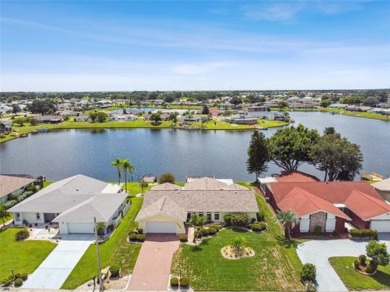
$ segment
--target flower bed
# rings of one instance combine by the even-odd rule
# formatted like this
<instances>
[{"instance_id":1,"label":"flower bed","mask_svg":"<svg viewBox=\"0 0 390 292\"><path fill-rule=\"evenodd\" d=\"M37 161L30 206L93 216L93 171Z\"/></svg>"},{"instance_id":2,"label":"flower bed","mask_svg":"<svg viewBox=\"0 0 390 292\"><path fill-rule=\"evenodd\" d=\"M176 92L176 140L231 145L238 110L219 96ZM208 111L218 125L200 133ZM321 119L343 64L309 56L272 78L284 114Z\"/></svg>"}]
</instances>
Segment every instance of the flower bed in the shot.
<instances>
[{"instance_id":1,"label":"flower bed","mask_svg":"<svg viewBox=\"0 0 390 292\"><path fill-rule=\"evenodd\" d=\"M230 246L226 246L222 248L221 251L222 256L226 258L227 259L234 260L247 257L252 257L255 255L255 251L251 248L249 247L245 247L237 249Z\"/></svg>"}]
</instances>

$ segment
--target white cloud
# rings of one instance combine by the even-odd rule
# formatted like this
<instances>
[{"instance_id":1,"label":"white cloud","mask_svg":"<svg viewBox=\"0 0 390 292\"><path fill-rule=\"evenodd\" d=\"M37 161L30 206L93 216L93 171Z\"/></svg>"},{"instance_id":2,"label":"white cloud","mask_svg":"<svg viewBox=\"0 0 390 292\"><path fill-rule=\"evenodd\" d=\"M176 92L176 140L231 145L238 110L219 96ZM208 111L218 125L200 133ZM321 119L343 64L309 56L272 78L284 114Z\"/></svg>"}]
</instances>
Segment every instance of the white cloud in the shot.
<instances>
[{"instance_id":1,"label":"white cloud","mask_svg":"<svg viewBox=\"0 0 390 292\"><path fill-rule=\"evenodd\" d=\"M276 3L268 2L266 3L262 3L262 5L247 5L242 8L243 12L248 18L256 20L281 21L287 21L291 20L301 11L307 6L304 2L278 2Z\"/></svg>"}]
</instances>

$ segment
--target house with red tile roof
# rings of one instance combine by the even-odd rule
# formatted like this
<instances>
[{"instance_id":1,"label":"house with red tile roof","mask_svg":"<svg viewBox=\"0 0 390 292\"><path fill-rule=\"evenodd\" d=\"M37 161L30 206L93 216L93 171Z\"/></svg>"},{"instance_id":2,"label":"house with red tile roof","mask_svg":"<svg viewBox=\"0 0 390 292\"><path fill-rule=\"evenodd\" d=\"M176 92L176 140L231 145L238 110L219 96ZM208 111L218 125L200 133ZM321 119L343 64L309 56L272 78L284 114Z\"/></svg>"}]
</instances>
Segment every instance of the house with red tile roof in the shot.
<instances>
[{"instance_id":1,"label":"house with red tile roof","mask_svg":"<svg viewBox=\"0 0 390 292\"><path fill-rule=\"evenodd\" d=\"M340 233L344 232L344 226L346 221L350 222L358 228L369 228L377 230L379 232L390 232L390 206L369 183L363 181L341 182L322 182L305 174L296 172L275 177L275 180L262 186L262 190L272 206L277 211L293 210L299 218L299 223L295 230L295 234L300 233L309 233L320 228L324 232L331 232L336 231Z\"/></svg>"}]
</instances>

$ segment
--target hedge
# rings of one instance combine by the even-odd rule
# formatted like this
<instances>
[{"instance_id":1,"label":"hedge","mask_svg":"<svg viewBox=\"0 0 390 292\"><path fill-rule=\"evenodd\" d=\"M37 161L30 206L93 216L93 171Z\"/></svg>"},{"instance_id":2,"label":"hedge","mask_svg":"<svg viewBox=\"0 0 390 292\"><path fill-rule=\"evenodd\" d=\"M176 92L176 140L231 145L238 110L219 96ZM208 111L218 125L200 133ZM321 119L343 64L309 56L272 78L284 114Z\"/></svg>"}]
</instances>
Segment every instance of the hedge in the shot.
<instances>
[{"instance_id":1,"label":"hedge","mask_svg":"<svg viewBox=\"0 0 390 292\"><path fill-rule=\"evenodd\" d=\"M349 232L351 236L352 237L359 238L363 238L368 237L377 240L378 238L378 234L376 230L368 229L351 229Z\"/></svg>"}]
</instances>

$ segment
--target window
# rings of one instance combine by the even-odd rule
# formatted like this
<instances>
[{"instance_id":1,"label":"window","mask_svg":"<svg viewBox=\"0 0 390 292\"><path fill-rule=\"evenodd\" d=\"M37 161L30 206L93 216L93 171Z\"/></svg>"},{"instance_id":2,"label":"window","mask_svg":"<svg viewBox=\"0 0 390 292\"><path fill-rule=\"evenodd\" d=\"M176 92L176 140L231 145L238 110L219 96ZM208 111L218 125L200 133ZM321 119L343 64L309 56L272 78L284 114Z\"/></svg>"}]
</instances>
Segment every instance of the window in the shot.
<instances>
[{"instance_id":1,"label":"window","mask_svg":"<svg viewBox=\"0 0 390 292\"><path fill-rule=\"evenodd\" d=\"M207 220L209 223L212 219L211 214L211 212L207 212Z\"/></svg>"},{"instance_id":2,"label":"window","mask_svg":"<svg viewBox=\"0 0 390 292\"><path fill-rule=\"evenodd\" d=\"M36 219L39 220L40 218L40 213L36 213Z\"/></svg>"},{"instance_id":3,"label":"window","mask_svg":"<svg viewBox=\"0 0 390 292\"><path fill-rule=\"evenodd\" d=\"M187 221L190 221L191 217L191 213L187 213Z\"/></svg>"},{"instance_id":4,"label":"window","mask_svg":"<svg viewBox=\"0 0 390 292\"><path fill-rule=\"evenodd\" d=\"M16 217L16 220L20 220L20 213L15 213Z\"/></svg>"},{"instance_id":5,"label":"window","mask_svg":"<svg viewBox=\"0 0 390 292\"><path fill-rule=\"evenodd\" d=\"M202 217L203 216L203 212L199 212L199 217Z\"/></svg>"},{"instance_id":6,"label":"window","mask_svg":"<svg viewBox=\"0 0 390 292\"><path fill-rule=\"evenodd\" d=\"M219 220L220 216L219 212L215 212L214 215L214 220L219 221L220 219Z\"/></svg>"}]
</instances>

